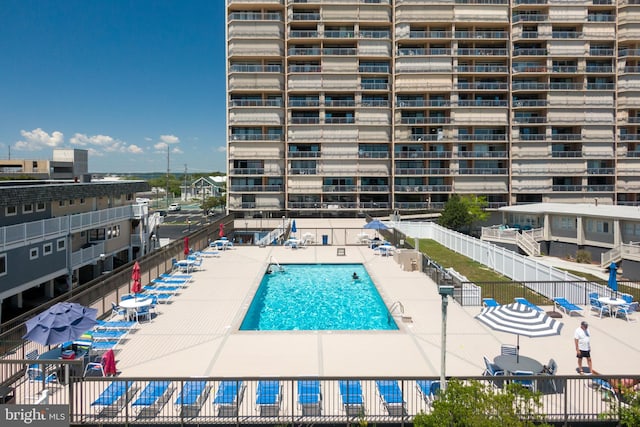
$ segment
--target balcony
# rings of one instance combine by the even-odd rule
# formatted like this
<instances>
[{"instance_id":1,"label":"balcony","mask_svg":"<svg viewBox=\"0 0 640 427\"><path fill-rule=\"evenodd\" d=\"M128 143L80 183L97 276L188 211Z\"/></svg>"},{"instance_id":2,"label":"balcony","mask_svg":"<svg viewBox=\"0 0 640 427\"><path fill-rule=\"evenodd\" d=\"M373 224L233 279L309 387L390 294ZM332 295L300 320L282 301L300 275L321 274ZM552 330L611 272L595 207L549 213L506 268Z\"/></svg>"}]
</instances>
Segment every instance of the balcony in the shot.
<instances>
[{"instance_id":1,"label":"balcony","mask_svg":"<svg viewBox=\"0 0 640 427\"><path fill-rule=\"evenodd\" d=\"M517 48L513 50L513 56L546 56L547 54L547 49L543 48Z\"/></svg>"},{"instance_id":2,"label":"balcony","mask_svg":"<svg viewBox=\"0 0 640 427\"><path fill-rule=\"evenodd\" d=\"M461 90L505 90L508 88L508 84L503 82L459 82L457 86Z\"/></svg>"},{"instance_id":3,"label":"balcony","mask_svg":"<svg viewBox=\"0 0 640 427\"><path fill-rule=\"evenodd\" d=\"M458 151L457 156L459 158L507 158L508 152L506 151Z\"/></svg>"},{"instance_id":4,"label":"balcony","mask_svg":"<svg viewBox=\"0 0 640 427\"><path fill-rule=\"evenodd\" d=\"M586 187L586 191L591 192L613 192L616 186L612 185L608 185L604 184L606 185L588 185L584 187Z\"/></svg>"},{"instance_id":5,"label":"balcony","mask_svg":"<svg viewBox=\"0 0 640 427\"><path fill-rule=\"evenodd\" d=\"M582 135L580 134L552 134L551 137L552 141L577 141L582 139Z\"/></svg>"},{"instance_id":6,"label":"balcony","mask_svg":"<svg viewBox=\"0 0 640 427\"><path fill-rule=\"evenodd\" d=\"M325 38L344 38L342 39L351 38L355 38L355 34L354 31L331 30L326 30L324 33Z\"/></svg>"},{"instance_id":7,"label":"balcony","mask_svg":"<svg viewBox=\"0 0 640 427\"><path fill-rule=\"evenodd\" d=\"M398 151L394 153L396 159L420 159L425 158L436 159L440 159L451 158L452 152L450 151Z\"/></svg>"},{"instance_id":8,"label":"balcony","mask_svg":"<svg viewBox=\"0 0 640 427\"><path fill-rule=\"evenodd\" d=\"M280 99L232 99L230 103L232 107L282 107L282 100Z\"/></svg>"},{"instance_id":9,"label":"balcony","mask_svg":"<svg viewBox=\"0 0 640 427\"><path fill-rule=\"evenodd\" d=\"M411 30L409 34L409 38L424 38L422 39L430 38L437 39L448 38L452 38L452 31L429 31Z\"/></svg>"},{"instance_id":10,"label":"balcony","mask_svg":"<svg viewBox=\"0 0 640 427\"><path fill-rule=\"evenodd\" d=\"M283 134L232 134L230 138L232 142L233 141L283 141Z\"/></svg>"},{"instance_id":11,"label":"balcony","mask_svg":"<svg viewBox=\"0 0 640 427\"><path fill-rule=\"evenodd\" d=\"M319 172L317 172L317 168L293 168L289 169L289 174L292 175L315 175Z\"/></svg>"},{"instance_id":12,"label":"balcony","mask_svg":"<svg viewBox=\"0 0 640 427\"><path fill-rule=\"evenodd\" d=\"M360 192L377 192L388 193L389 191L389 186L387 185L362 185L358 188Z\"/></svg>"},{"instance_id":13,"label":"balcony","mask_svg":"<svg viewBox=\"0 0 640 427\"><path fill-rule=\"evenodd\" d=\"M552 151L552 154L551 152L553 158L581 158L582 156L582 151Z\"/></svg>"},{"instance_id":14,"label":"balcony","mask_svg":"<svg viewBox=\"0 0 640 427\"><path fill-rule=\"evenodd\" d=\"M320 14L318 13L293 13L292 16L292 20L297 21L319 21L320 19Z\"/></svg>"},{"instance_id":15,"label":"balcony","mask_svg":"<svg viewBox=\"0 0 640 427\"><path fill-rule=\"evenodd\" d=\"M543 22L548 20L548 16L543 14L516 14L512 16L512 21L513 23L524 22Z\"/></svg>"},{"instance_id":16,"label":"balcony","mask_svg":"<svg viewBox=\"0 0 640 427\"><path fill-rule=\"evenodd\" d=\"M552 191L557 192L581 192L584 188L584 186L580 185L552 185Z\"/></svg>"},{"instance_id":17,"label":"balcony","mask_svg":"<svg viewBox=\"0 0 640 427\"><path fill-rule=\"evenodd\" d=\"M451 173L450 168L396 168L394 172L398 175L450 175Z\"/></svg>"},{"instance_id":18,"label":"balcony","mask_svg":"<svg viewBox=\"0 0 640 427\"><path fill-rule=\"evenodd\" d=\"M513 107L543 107L548 105L548 101L546 100L530 99L517 99L519 100L514 100L513 105Z\"/></svg>"},{"instance_id":19,"label":"balcony","mask_svg":"<svg viewBox=\"0 0 640 427\"><path fill-rule=\"evenodd\" d=\"M389 84L387 83L363 83L365 82L361 83L361 89L364 90L389 90Z\"/></svg>"},{"instance_id":20,"label":"balcony","mask_svg":"<svg viewBox=\"0 0 640 427\"><path fill-rule=\"evenodd\" d=\"M451 122L451 117L401 117L400 123L404 125L432 124L447 124Z\"/></svg>"},{"instance_id":21,"label":"balcony","mask_svg":"<svg viewBox=\"0 0 640 427\"><path fill-rule=\"evenodd\" d=\"M291 117L290 122L292 124L303 124L305 125L317 124L321 123L319 117Z\"/></svg>"},{"instance_id":22,"label":"balcony","mask_svg":"<svg viewBox=\"0 0 640 427\"><path fill-rule=\"evenodd\" d=\"M318 158L322 157L322 155L320 151L289 151L287 154L289 158Z\"/></svg>"},{"instance_id":23,"label":"balcony","mask_svg":"<svg viewBox=\"0 0 640 427\"><path fill-rule=\"evenodd\" d=\"M583 37L583 32L571 31L552 31L552 38L555 39L579 39Z\"/></svg>"},{"instance_id":24,"label":"balcony","mask_svg":"<svg viewBox=\"0 0 640 427\"><path fill-rule=\"evenodd\" d=\"M355 192L358 186L354 185L323 185L322 187L322 191L325 192Z\"/></svg>"},{"instance_id":25,"label":"balcony","mask_svg":"<svg viewBox=\"0 0 640 427\"><path fill-rule=\"evenodd\" d=\"M458 141L506 141L506 134L460 134L456 137Z\"/></svg>"},{"instance_id":26,"label":"balcony","mask_svg":"<svg viewBox=\"0 0 640 427\"><path fill-rule=\"evenodd\" d=\"M235 192L283 192L283 186L281 185L230 185L230 191Z\"/></svg>"},{"instance_id":27,"label":"balcony","mask_svg":"<svg viewBox=\"0 0 640 427\"><path fill-rule=\"evenodd\" d=\"M524 141L543 141L547 138L545 134L519 134L518 136L519 140Z\"/></svg>"},{"instance_id":28,"label":"balcony","mask_svg":"<svg viewBox=\"0 0 640 427\"><path fill-rule=\"evenodd\" d=\"M549 89L552 90L564 90L562 91L571 90L582 90L584 86L583 87L583 83L577 83L555 82L551 82L553 83L549 83Z\"/></svg>"},{"instance_id":29,"label":"balcony","mask_svg":"<svg viewBox=\"0 0 640 427\"><path fill-rule=\"evenodd\" d=\"M323 49L323 53L324 55L345 56L353 56L357 54L357 49L355 48L348 48L344 47L346 48L325 48Z\"/></svg>"},{"instance_id":30,"label":"balcony","mask_svg":"<svg viewBox=\"0 0 640 427\"><path fill-rule=\"evenodd\" d=\"M88 247L71 253L71 269L77 269L85 265L94 263L102 257L100 256L105 254L105 247L104 243L100 242L101 243L95 243Z\"/></svg>"},{"instance_id":31,"label":"balcony","mask_svg":"<svg viewBox=\"0 0 640 427\"><path fill-rule=\"evenodd\" d=\"M351 124L355 123L355 118L353 117L325 117L324 121L326 125L327 124Z\"/></svg>"},{"instance_id":32,"label":"balcony","mask_svg":"<svg viewBox=\"0 0 640 427\"><path fill-rule=\"evenodd\" d=\"M635 141L640 140L640 134L624 134L619 137L621 141Z\"/></svg>"},{"instance_id":33,"label":"balcony","mask_svg":"<svg viewBox=\"0 0 640 427\"><path fill-rule=\"evenodd\" d=\"M536 124L547 123L547 118L545 117L527 117L517 116L513 119L515 123L523 123Z\"/></svg>"},{"instance_id":34,"label":"balcony","mask_svg":"<svg viewBox=\"0 0 640 427\"><path fill-rule=\"evenodd\" d=\"M320 103L319 99L290 99L288 103L289 108L290 107L319 107Z\"/></svg>"},{"instance_id":35,"label":"balcony","mask_svg":"<svg viewBox=\"0 0 640 427\"><path fill-rule=\"evenodd\" d=\"M458 48L456 53L460 56L507 56L507 49L480 48Z\"/></svg>"},{"instance_id":36,"label":"balcony","mask_svg":"<svg viewBox=\"0 0 640 427\"><path fill-rule=\"evenodd\" d=\"M380 159L384 159L389 157L389 153L386 151L359 151L358 153L358 157L361 158Z\"/></svg>"},{"instance_id":37,"label":"balcony","mask_svg":"<svg viewBox=\"0 0 640 427\"><path fill-rule=\"evenodd\" d=\"M360 30L359 35L360 38L371 39L389 39L390 35L389 31L384 31Z\"/></svg>"},{"instance_id":38,"label":"balcony","mask_svg":"<svg viewBox=\"0 0 640 427\"><path fill-rule=\"evenodd\" d=\"M589 53L592 56L613 56L614 54L614 50L610 48L590 48ZM623 56L625 55L620 55Z\"/></svg>"},{"instance_id":39,"label":"balcony","mask_svg":"<svg viewBox=\"0 0 640 427\"><path fill-rule=\"evenodd\" d=\"M458 65L456 70L460 73L504 73L508 72L508 66L492 65L479 65L475 66L463 65Z\"/></svg>"},{"instance_id":40,"label":"balcony","mask_svg":"<svg viewBox=\"0 0 640 427\"><path fill-rule=\"evenodd\" d=\"M289 32L289 38L317 38L319 34L318 31L314 30L293 30Z\"/></svg>"},{"instance_id":41,"label":"balcony","mask_svg":"<svg viewBox=\"0 0 640 427\"><path fill-rule=\"evenodd\" d=\"M264 175L265 171L265 168L232 168L230 172L233 175Z\"/></svg>"},{"instance_id":42,"label":"balcony","mask_svg":"<svg viewBox=\"0 0 640 427\"><path fill-rule=\"evenodd\" d=\"M320 56L322 51L319 47L313 47L311 48L288 48L287 52L289 56Z\"/></svg>"},{"instance_id":43,"label":"balcony","mask_svg":"<svg viewBox=\"0 0 640 427\"><path fill-rule=\"evenodd\" d=\"M455 31L455 38L458 39L508 39L508 33L501 31Z\"/></svg>"},{"instance_id":44,"label":"balcony","mask_svg":"<svg viewBox=\"0 0 640 427\"><path fill-rule=\"evenodd\" d=\"M452 185L394 185L394 192L415 193L423 193L444 192L448 192L452 191Z\"/></svg>"},{"instance_id":45,"label":"balcony","mask_svg":"<svg viewBox=\"0 0 640 427\"><path fill-rule=\"evenodd\" d=\"M512 90L516 91L517 90L526 90L539 91L543 91L548 89L548 84L540 82L514 82L512 85Z\"/></svg>"},{"instance_id":46,"label":"balcony","mask_svg":"<svg viewBox=\"0 0 640 427\"><path fill-rule=\"evenodd\" d=\"M461 175L505 175L509 172L507 168L460 168L457 172Z\"/></svg>"},{"instance_id":47,"label":"balcony","mask_svg":"<svg viewBox=\"0 0 640 427\"><path fill-rule=\"evenodd\" d=\"M613 175L615 172L615 168L587 168L587 174L592 175Z\"/></svg>"},{"instance_id":48,"label":"balcony","mask_svg":"<svg viewBox=\"0 0 640 427\"><path fill-rule=\"evenodd\" d=\"M282 69L281 65L273 64L269 65L249 64L232 64L229 70L233 73L261 73L265 72L272 73L281 73Z\"/></svg>"}]
</instances>

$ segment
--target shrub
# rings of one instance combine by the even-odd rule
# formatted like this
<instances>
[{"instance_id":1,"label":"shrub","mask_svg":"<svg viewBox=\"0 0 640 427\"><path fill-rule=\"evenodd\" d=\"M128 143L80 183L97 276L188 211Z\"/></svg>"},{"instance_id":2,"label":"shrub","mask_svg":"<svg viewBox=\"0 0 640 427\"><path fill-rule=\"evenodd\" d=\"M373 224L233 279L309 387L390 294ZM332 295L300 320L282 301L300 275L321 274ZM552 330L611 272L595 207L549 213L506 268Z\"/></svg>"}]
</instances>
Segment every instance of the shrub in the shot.
<instances>
[{"instance_id":1,"label":"shrub","mask_svg":"<svg viewBox=\"0 0 640 427\"><path fill-rule=\"evenodd\" d=\"M579 263L584 263L589 264L592 262L592 258L591 253L585 250L578 250L576 253L576 261Z\"/></svg>"}]
</instances>

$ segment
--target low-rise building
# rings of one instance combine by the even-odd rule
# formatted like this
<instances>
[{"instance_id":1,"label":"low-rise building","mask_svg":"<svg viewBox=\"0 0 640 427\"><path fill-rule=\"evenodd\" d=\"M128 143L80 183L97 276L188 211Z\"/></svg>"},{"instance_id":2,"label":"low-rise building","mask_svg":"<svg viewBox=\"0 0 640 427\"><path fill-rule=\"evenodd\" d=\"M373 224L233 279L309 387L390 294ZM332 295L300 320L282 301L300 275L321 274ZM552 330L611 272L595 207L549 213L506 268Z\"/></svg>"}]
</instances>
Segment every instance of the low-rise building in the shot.
<instances>
[{"instance_id":1,"label":"low-rise building","mask_svg":"<svg viewBox=\"0 0 640 427\"><path fill-rule=\"evenodd\" d=\"M89 281L100 275L132 260L152 249L159 216L149 214L147 204L136 204L136 193L150 190L148 183L143 181L93 182L63 182L26 180L5 182L0 185L0 301L5 309L7 303L21 308L25 304L23 292L42 286L44 297L53 297L57 286L64 290Z\"/></svg>"}]
</instances>

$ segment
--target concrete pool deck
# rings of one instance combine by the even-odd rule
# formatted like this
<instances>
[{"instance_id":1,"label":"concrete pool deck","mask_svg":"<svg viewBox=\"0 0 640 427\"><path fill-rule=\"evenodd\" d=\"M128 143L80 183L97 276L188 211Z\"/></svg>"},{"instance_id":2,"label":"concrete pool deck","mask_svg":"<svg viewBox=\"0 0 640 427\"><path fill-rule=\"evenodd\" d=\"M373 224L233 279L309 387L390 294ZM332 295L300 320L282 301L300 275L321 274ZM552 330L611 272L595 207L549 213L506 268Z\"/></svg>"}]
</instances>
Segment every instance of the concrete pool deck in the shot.
<instances>
[{"instance_id":1,"label":"concrete pool deck","mask_svg":"<svg viewBox=\"0 0 640 427\"><path fill-rule=\"evenodd\" d=\"M296 249L280 246L240 246L222 253L219 258L204 258L202 269L193 273L193 282L168 304L158 306L161 313L150 322L145 322L116 348L117 367L123 376L214 376L218 377L259 376L437 376L440 372L441 326L441 300L435 284L424 273L403 271L392 257L381 257L366 246L346 246L346 256L336 256L336 246L319 246ZM400 331L238 331L239 326L272 256L279 263L363 263L388 306L399 300L411 322L402 322L396 317ZM640 324L619 319L591 316L586 306L583 316L563 316L564 328L559 336L532 339L520 337L521 354L532 357L545 364L553 357L559 365L558 374L574 374L576 365L573 334L582 319L589 321L592 335L593 367L602 374L640 374L640 342L637 338ZM480 307L462 307L450 298L448 308L447 337L447 375L480 375L484 369L482 355L492 358L498 354L502 343L516 344L516 336L490 330L474 319ZM298 229L313 228L360 228L366 223L361 219L296 219Z\"/></svg>"}]
</instances>

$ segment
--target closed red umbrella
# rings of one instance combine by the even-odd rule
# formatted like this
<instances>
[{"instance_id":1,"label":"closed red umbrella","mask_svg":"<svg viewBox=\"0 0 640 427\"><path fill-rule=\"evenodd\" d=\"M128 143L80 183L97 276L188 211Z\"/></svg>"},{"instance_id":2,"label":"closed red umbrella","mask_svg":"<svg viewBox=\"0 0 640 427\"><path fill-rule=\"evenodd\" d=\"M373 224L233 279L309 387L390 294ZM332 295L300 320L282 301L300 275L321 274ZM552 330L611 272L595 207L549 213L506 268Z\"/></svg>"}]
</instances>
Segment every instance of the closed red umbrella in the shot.
<instances>
[{"instance_id":1,"label":"closed red umbrella","mask_svg":"<svg viewBox=\"0 0 640 427\"><path fill-rule=\"evenodd\" d=\"M189 237L185 237L184 240L184 247L183 252L185 256L185 258L189 255L190 251L189 246Z\"/></svg>"},{"instance_id":2,"label":"closed red umbrella","mask_svg":"<svg viewBox=\"0 0 640 427\"><path fill-rule=\"evenodd\" d=\"M110 376L115 376L117 373L115 358L114 352L110 348L102 357L102 362L105 375Z\"/></svg>"},{"instance_id":3,"label":"closed red umbrella","mask_svg":"<svg viewBox=\"0 0 640 427\"><path fill-rule=\"evenodd\" d=\"M141 276L140 267L138 262L137 260L134 264L132 271L132 275L131 278L133 282L131 288L131 292L135 294L140 293L142 289L141 288Z\"/></svg>"},{"instance_id":4,"label":"closed red umbrella","mask_svg":"<svg viewBox=\"0 0 640 427\"><path fill-rule=\"evenodd\" d=\"M225 236L224 229L224 224L222 223L220 223L219 228L219 237L223 237Z\"/></svg>"}]
</instances>

